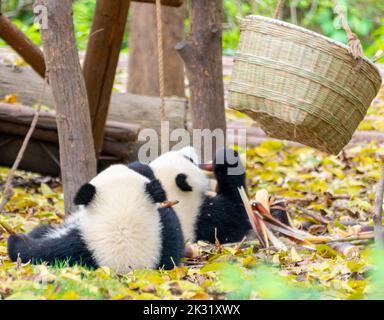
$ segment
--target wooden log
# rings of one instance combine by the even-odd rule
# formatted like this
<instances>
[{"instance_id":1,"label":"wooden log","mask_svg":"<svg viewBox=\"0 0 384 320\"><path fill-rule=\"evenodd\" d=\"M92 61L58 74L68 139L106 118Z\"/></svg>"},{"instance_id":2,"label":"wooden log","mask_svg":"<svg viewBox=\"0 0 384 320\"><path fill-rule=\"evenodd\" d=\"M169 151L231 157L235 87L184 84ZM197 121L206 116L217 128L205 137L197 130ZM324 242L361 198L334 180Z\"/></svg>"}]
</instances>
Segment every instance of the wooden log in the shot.
<instances>
[{"instance_id":1,"label":"wooden log","mask_svg":"<svg viewBox=\"0 0 384 320\"><path fill-rule=\"evenodd\" d=\"M60 167L59 144L52 142L48 142L32 138L29 143L18 169L36 172L45 175L56 177L60 176ZM98 172L115 163L129 162L137 160L137 152L138 144L134 142L118 143L106 140L103 147L103 152L98 162ZM19 137L6 134L0 133L0 161L0 166L12 166L21 145L24 137Z\"/></svg>"},{"instance_id":2,"label":"wooden log","mask_svg":"<svg viewBox=\"0 0 384 320\"><path fill-rule=\"evenodd\" d=\"M93 134L96 156L98 156L101 150L108 111L117 66L125 29L130 4L130 0L97 0L93 23L90 34L83 69L85 82L87 88L90 111Z\"/></svg>"},{"instance_id":3,"label":"wooden log","mask_svg":"<svg viewBox=\"0 0 384 320\"><path fill-rule=\"evenodd\" d=\"M157 32L156 13L155 6L145 3L133 3L131 8L132 16L130 23L129 44L128 88L129 93L151 96L159 96L159 92L157 40ZM164 52L165 80L165 96L172 96L185 97L185 83L184 66L182 61L175 49L175 45L183 39L185 12L185 8L182 6L178 8L168 7L162 7L163 50Z\"/></svg>"},{"instance_id":4,"label":"wooden log","mask_svg":"<svg viewBox=\"0 0 384 320\"><path fill-rule=\"evenodd\" d=\"M102 154L107 155L115 156L121 160L121 162L126 161L130 159L136 158L134 154L136 150L135 146L135 142L120 143L118 142L105 139L103 143L103 145Z\"/></svg>"},{"instance_id":5,"label":"wooden log","mask_svg":"<svg viewBox=\"0 0 384 320\"><path fill-rule=\"evenodd\" d=\"M254 127L250 127L237 121L233 121L228 123L228 129L242 129L246 128L247 142L250 146L254 146L259 144L265 140L279 140L277 139L271 138L266 135L261 128ZM351 140L347 146L353 146L363 142L369 142L374 141L381 144L384 143L384 133L379 131L369 130L365 131L357 130L353 135ZM303 146L302 144L295 142L287 141L288 145L293 146Z\"/></svg>"},{"instance_id":6,"label":"wooden log","mask_svg":"<svg viewBox=\"0 0 384 320\"><path fill-rule=\"evenodd\" d=\"M102 150L102 154L114 156L122 161L128 160L132 156L132 152L128 149L131 144L136 142L136 139L130 140L119 141L107 138L105 138L103 142ZM11 136L21 137L25 137L28 131L29 126L9 122L0 120L0 133ZM35 128L32 137L36 141L53 143L54 144L58 144L59 141L58 136L58 132L55 130L45 129L39 128Z\"/></svg>"},{"instance_id":7,"label":"wooden log","mask_svg":"<svg viewBox=\"0 0 384 320\"><path fill-rule=\"evenodd\" d=\"M226 126L224 103L224 92L222 62L222 5L221 0L190 0L190 30L186 39L176 45L176 49L179 53L185 64L190 85L193 128L200 129L208 129L212 130L219 129L225 130Z\"/></svg>"},{"instance_id":8,"label":"wooden log","mask_svg":"<svg viewBox=\"0 0 384 320\"><path fill-rule=\"evenodd\" d=\"M15 123L15 126L20 125L29 126L36 111L30 107L4 103L0 103L0 123L4 124L8 123L7 127ZM134 124L127 124L115 121L107 121L105 132L105 137L108 139L112 139L120 141L136 141L141 126ZM57 131L56 116L55 112L51 111L41 111L37 124L36 129L45 129L53 131ZM4 131L0 126L0 131L4 132Z\"/></svg>"},{"instance_id":9,"label":"wooden log","mask_svg":"<svg viewBox=\"0 0 384 320\"><path fill-rule=\"evenodd\" d=\"M137 124L144 128L152 128L159 132L160 130L160 114L159 109L160 99L157 97L152 97L122 93L117 92L113 92L110 107L108 119L121 122ZM0 64L0 100L6 95L13 93L18 95L18 102L27 105L33 105L38 103L40 92L44 81L29 67L22 67L14 69ZM166 113L169 120L171 129L180 128L184 128L184 123L190 116L187 106L187 100L182 98L166 98ZM43 101L44 105L54 109L55 105L51 89L48 85Z\"/></svg>"},{"instance_id":10,"label":"wooden log","mask_svg":"<svg viewBox=\"0 0 384 320\"><path fill-rule=\"evenodd\" d=\"M45 75L46 68L44 60L44 56L42 52L38 46L37 46L20 30L4 15L0 13L0 37L12 47L43 79Z\"/></svg>"},{"instance_id":11,"label":"wooden log","mask_svg":"<svg viewBox=\"0 0 384 320\"><path fill-rule=\"evenodd\" d=\"M47 7L49 29L41 29L42 40L49 78L55 102L59 137L61 172L64 190L65 213L70 214L74 208L73 200L76 193L83 184L91 180L96 174L97 170L87 94L76 45L72 13L72 0L40 0L36 2Z\"/></svg>"},{"instance_id":12,"label":"wooden log","mask_svg":"<svg viewBox=\"0 0 384 320\"><path fill-rule=\"evenodd\" d=\"M0 121L0 131L1 133L20 137L23 137L27 134L29 127L25 125L13 123L1 120ZM57 131L52 130L42 129L36 127L32 135L33 139L42 141L47 142L58 143L58 135Z\"/></svg>"},{"instance_id":13,"label":"wooden log","mask_svg":"<svg viewBox=\"0 0 384 320\"><path fill-rule=\"evenodd\" d=\"M59 149L57 144L51 143L43 143L34 139L31 139L26 149L24 156L20 163L19 168L20 169L57 177L60 173L60 167L51 157L59 158ZM4 134L0 134L0 152L2 155L0 159L0 164L3 166L11 166L14 162L23 140L23 137L17 137ZM51 155L51 156L47 153L47 149Z\"/></svg>"}]
</instances>

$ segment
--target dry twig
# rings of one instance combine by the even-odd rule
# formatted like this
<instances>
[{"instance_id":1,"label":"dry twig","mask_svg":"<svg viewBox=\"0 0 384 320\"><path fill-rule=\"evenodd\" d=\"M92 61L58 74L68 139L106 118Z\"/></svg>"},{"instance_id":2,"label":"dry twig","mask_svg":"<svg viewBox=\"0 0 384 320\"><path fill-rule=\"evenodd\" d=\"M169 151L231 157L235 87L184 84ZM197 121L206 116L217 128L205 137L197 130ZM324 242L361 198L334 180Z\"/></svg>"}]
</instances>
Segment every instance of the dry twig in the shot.
<instances>
[{"instance_id":1,"label":"dry twig","mask_svg":"<svg viewBox=\"0 0 384 320\"><path fill-rule=\"evenodd\" d=\"M14 177L16 171L22 159L29 142L37 124L41 109L41 102L44 96L45 90L47 83L47 78L46 76L43 86L39 100L38 107L31 123L30 127L19 151L15 161L11 169L8 174L4 187L3 196L0 205L0 214L1 214L5 206L14 194L12 187L12 181ZM0 220L0 225L10 234L15 234L15 231L4 221Z\"/></svg>"},{"instance_id":2,"label":"dry twig","mask_svg":"<svg viewBox=\"0 0 384 320\"><path fill-rule=\"evenodd\" d=\"M384 168L383 166L380 180L377 186L375 200L375 209L374 224L375 244L378 246L382 246L384 241L383 238L382 214L383 212L383 205L384 183Z\"/></svg>"}]
</instances>

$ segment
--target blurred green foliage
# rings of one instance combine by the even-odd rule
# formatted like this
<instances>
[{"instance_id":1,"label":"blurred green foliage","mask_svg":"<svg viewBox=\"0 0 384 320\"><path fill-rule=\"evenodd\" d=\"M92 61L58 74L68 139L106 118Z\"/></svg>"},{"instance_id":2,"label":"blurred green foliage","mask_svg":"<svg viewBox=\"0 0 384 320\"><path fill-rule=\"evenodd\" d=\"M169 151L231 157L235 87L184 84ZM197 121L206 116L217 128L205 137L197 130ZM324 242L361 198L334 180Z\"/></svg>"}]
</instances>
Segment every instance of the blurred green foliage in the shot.
<instances>
[{"instance_id":1,"label":"blurred green foliage","mask_svg":"<svg viewBox=\"0 0 384 320\"><path fill-rule=\"evenodd\" d=\"M311 287L306 283L299 283L293 284L283 277L278 275L278 269L270 266L264 265L259 266L251 270L245 270L234 264L231 265L227 264L219 272L220 281L222 290L229 292L228 299L243 300L255 299L270 300L318 300L322 297L321 294L322 290Z\"/></svg>"},{"instance_id":2,"label":"blurred green foliage","mask_svg":"<svg viewBox=\"0 0 384 320\"><path fill-rule=\"evenodd\" d=\"M225 264L217 270L219 274L220 283L219 288L225 292L229 292L228 299L237 299L246 300L250 299L275 300L322 300L346 298L356 300L364 299L375 300L384 300L384 251L381 247L377 249L371 248L363 252L362 256L366 255L366 262L369 266L366 275L366 281L356 281L356 287L354 288L358 293L352 294L346 297L337 293L337 290L319 282L307 281L298 282L289 277L279 274L280 269L270 264L262 264L250 269L243 268L236 264ZM353 266L353 259L346 264ZM358 294L361 290L362 294Z\"/></svg>"},{"instance_id":3,"label":"blurred green foliage","mask_svg":"<svg viewBox=\"0 0 384 320\"><path fill-rule=\"evenodd\" d=\"M349 23L352 29L361 39L366 54L369 58L374 55L376 51L384 49L384 2L380 0L338 0L339 4L343 6L347 11ZM340 27L340 23L333 13L333 0L291 0L286 2L286 5L283 11L283 20L296 24L320 33L346 44L347 40L345 33ZM239 36L239 23L241 18L249 14L263 15L272 18L277 0L224 0L224 47L225 53L231 54L236 47Z\"/></svg>"},{"instance_id":4,"label":"blurred green foliage","mask_svg":"<svg viewBox=\"0 0 384 320\"><path fill-rule=\"evenodd\" d=\"M358 34L362 41L365 52L368 57L372 57L378 50L384 50L384 0L338 0L347 10L349 23L353 31ZM283 13L283 20L300 25L342 42L346 44L346 37L344 32L340 27L340 23L333 13L333 0L287 0ZM272 17L277 0L223 0L223 12L224 22L223 45L225 54L232 55L236 49L239 36L239 27L241 18L249 14L262 15ZM3 0L2 5L2 11L12 18L15 23L36 43L40 44L40 38L37 28L33 23L34 18L31 11L33 0ZM85 50L87 39L92 20L96 0L74 0L74 12L76 33L79 49ZM126 39L122 47L124 48L128 45ZM1 41L0 45L5 45ZM186 28L188 23L187 19Z\"/></svg>"}]
</instances>

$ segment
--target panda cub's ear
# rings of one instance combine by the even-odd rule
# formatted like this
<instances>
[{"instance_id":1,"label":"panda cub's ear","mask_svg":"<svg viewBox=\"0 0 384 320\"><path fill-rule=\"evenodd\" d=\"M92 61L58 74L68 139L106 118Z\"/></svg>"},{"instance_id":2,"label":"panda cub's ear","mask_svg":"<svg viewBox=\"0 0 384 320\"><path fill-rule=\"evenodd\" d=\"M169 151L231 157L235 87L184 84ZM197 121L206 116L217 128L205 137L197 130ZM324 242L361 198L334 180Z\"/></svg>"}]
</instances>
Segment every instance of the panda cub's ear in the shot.
<instances>
[{"instance_id":1,"label":"panda cub's ear","mask_svg":"<svg viewBox=\"0 0 384 320\"><path fill-rule=\"evenodd\" d=\"M193 188L188 184L187 179L187 175L183 174L178 174L176 177L175 182L179 189L185 192L189 192L193 191Z\"/></svg>"},{"instance_id":2,"label":"panda cub's ear","mask_svg":"<svg viewBox=\"0 0 384 320\"><path fill-rule=\"evenodd\" d=\"M166 194L159 180L155 179L147 183L145 187L145 191L149 196L154 203L160 203L166 201Z\"/></svg>"},{"instance_id":3,"label":"panda cub's ear","mask_svg":"<svg viewBox=\"0 0 384 320\"><path fill-rule=\"evenodd\" d=\"M82 205L86 206L90 204L94 198L94 197L96 193L96 187L89 183L86 183L79 189L74 199L74 204L77 205Z\"/></svg>"}]
</instances>

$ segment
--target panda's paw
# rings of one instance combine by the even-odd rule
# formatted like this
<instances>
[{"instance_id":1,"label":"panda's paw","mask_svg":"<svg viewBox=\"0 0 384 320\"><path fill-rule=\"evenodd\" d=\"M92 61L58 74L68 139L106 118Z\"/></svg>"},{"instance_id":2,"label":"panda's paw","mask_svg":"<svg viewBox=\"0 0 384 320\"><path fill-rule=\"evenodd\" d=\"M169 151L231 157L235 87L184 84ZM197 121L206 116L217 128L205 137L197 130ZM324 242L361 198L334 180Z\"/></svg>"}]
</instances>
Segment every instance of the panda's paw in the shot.
<instances>
[{"instance_id":1,"label":"panda's paw","mask_svg":"<svg viewBox=\"0 0 384 320\"><path fill-rule=\"evenodd\" d=\"M16 235L11 235L8 239L8 246L7 244L8 250L8 254L11 260L15 262L18 258L19 254L25 253L31 240L27 235L23 234L18 234Z\"/></svg>"}]
</instances>

